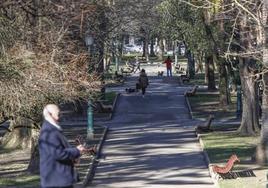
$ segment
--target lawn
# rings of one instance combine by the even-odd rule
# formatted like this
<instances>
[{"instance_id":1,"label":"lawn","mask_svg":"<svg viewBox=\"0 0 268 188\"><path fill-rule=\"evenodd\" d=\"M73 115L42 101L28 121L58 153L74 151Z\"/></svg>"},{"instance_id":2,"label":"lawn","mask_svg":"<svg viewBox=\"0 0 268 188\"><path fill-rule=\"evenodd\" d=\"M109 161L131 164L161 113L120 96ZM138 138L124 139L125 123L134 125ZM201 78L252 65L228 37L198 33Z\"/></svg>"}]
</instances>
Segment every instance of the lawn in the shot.
<instances>
[{"instance_id":1,"label":"lawn","mask_svg":"<svg viewBox=\"0 0 268 188\"><path fill-rule=\"evenodd\" d=\"M222 132L216 132L212 133L201 135L201 138L203 142L205 151L206 151L212 164L217 164L220 166L224 166L229 158L232 154L236 154L240 160L240 162L235 164L233 171L238 173L242 173L247 171L252 170L255 176L251 176L241 177L234 179L223 179L225 180L220 179L218 182L220 188L257 188L266 187L267 178L266 177L267 171L267 167L261 167L252 162L252 156L254 156L256 147L258 142L258 136L241 136L235 132L228 132L230 133Z\"/></svg>"},{"instance_id":2,"label":"lawn","mask_svg":"<svg viewBox=\"0 0 268 188\"><path fill-rule=\"evenodd\" d=\"M246 178L248 179L244 179L228 180L220 181L219 183L219 187L222 188L266 188L266 183L263 179L251 178Z\"/></svg>"},{"instance_id":3,"label":"lawn","mask_svg":"<svg viewBox=\"0 0 268 188\"><path fill-rule=\"evenodd\" d=\"M97 100L104 100L105 104L113 104L113 102L117 94L117 93L113 91L109 92L105 92L104 99L102 93L98 91L99 92L95 92L94 94L94 97L93 98Z\"/></svg>"},{"instance_id":4,"label":"lawn","mask_svg":"<svg viewBox=\"0 0 268 188\"><path fill-rule=\"evenodd\" d=\"M262 188L266 187L266 180L267 168L259 166L252 161L252 157L254 156L256 147L258 143L259 136L240 136L236 131L240 124L235 122L229 123L224 122L220 123L220 120L236 120L236 96L234 93L231 97L231 104L225 109L221 108L219 104L219 91L209 92L205 89L199 88L195 96L188 98L192 109L193 118L202 119L208 119L209 114L213 114L215 118L211 127L213 132L205 134L201 134L200 137L204 145L204 149L207 153L210 161L213 164L217 164L220 166L224 166L232 154L236 154L241 161L235 164L233 171L238 172L252 170L256 176L254 177L242 177L235 179L227 179L223 180L221 178L218 182L220 188ZM204 76L200 74L195 77L197 79L191 80L190 84L204 85L203 80Z\"/></svg>"},{"instance_id":5,"label":"lawn","mask_svg":"<svg viewBox=\"0 0 268 188\"><path fill-rule=\"evenodd\" d=\"M15 178L0 178L0 187L4 186L5 187L9 186L16 187L39 187L40 181L40 177L37 175L26 175L24 176L19 176Z\"/></svg>"},{"instance_id":6,"label":"lawn","mask_svg":"<svg viewBox=\"0 0 268 188\"><path fill-rule=\"evenodd\" d=\"M27 169L30 158L30 149L6 149L2 147L0 147L1 154L0 157L0 187L6 187L10 186L15 187L39 187L39 176L37 175L32 175L27 172Z\"/></svg>"},{"instance_id":7,"label":"lawn","mask_svg":"<svg viewBox=\"0 0 268 188\"><path fill-rule=\"evenodd\" d=\"M253 170L255 176L247 177L243 177L235 179L231 179L219 180L218 183L220 188L262 188L266 187L266 178L267 168L263 167L260 167L253 162L252 161L252 157L255 153L255 149L258 143L258 136L241 136L234 132L216 132L212 133L201 135L201 138L203 142L205 151L206 151L212 164L217 164L220 166L224 166L229 158L232 154L236 154L240 160L240 162L235 164L233 171L236 172L244 172L249 170Z\"/></svg>"},{"instance_id":8,"label":"lawn","mask_svg":"<svg viewBox=\"0 0 268 188\"><path fill-rule=\"evenodd\" d=\"M223 163L233 154L235 154L240 158L241 162L246 161L250 161L255 151L255 148L257 144L259 136L242 136L238 135L238 133L231 131L233 132L214 132L207 134L201 135L202 140L204 144L205 150L207 151L209 158L212 163Z\"/></svg>"},{"instance_id":9,"label":"lawn","mask_svg":"<svg viewBox=\"0 0 268 188\"><path fill-rule=\"evenodd\" d=\"M213 114L215 117L215 119L223 119L221 118L228 119L226 118L231 119L236 117L236 97L232 97L232 103L225 109L221 108L219 104L219 93L217 92L213 92L201 91L197 90L197 94L194 96L188 98L191 105L193 118L202 119L206 118L210 115L208 114Z\"/></svg>"},{"instance_id":10,"label":"lawn","mask_svg":"<svg viewBox=\"0 0 268 188\"><path fill-rule=\"evenodd\" d=\"M185 83L183 84L190 85L207 85L205 82L205 73L196 73L193 79L192 80L191 78L189 83ZM218 73L215 73L215 81L216 85L218 85L218 81L219 75Z\"/></svg>"},{"instance_id":11,"label":"lawn","mask_svg":"<svg viewBox=\"0 0 268 188\"><path fill-rule=\"evenodd\" d=\"M111 106L114 102L115 98L117 94L116 92L106 92L105 95L105 100L106 104L111 104Z\"/></svg>"}]
</instances>

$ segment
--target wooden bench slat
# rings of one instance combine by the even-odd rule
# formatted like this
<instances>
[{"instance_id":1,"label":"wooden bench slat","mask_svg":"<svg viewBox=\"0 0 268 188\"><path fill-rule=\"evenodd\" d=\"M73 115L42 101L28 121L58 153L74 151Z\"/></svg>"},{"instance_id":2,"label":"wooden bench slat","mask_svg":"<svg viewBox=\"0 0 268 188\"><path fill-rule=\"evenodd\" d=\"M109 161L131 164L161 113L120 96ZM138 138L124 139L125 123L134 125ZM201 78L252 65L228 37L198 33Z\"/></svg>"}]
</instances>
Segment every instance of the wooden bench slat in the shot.
<instances>
[{"instance_id":1,"label":"wooden bench slat","mask_svg":"<svg viewBox=\"0 0 268 188\"><path fill-rule=\"evenodd\" d=\"M193 87L192 90L188 91L187 90L184 94L184 96L191 97L189 96L194 96L197 90L198 86L197 85Z\"/></svg>"},{"instance_id":2,"label":"wooden bench slat","mask_svg":"<svg viewBox=\"0 0 268 188\"><path fill-rule=\"evenodd\" d=\"M93 105L92 105L95 111L99 113L108 113L112 112L112 105L106 105L104 104L100 101L96 101L96 103L95 101Z\"/></svg>"},{"instance_id":3,"label":"wooden bench slat","mask_svg":"<svg viewBox=\"0 0 268 188\"><path fill-rule=\"evenodd\" d=\"M214 115L210 114L206 122L205 121L205 125L200 125L196 126L196 133L208 132L212 131L211 129L211 125L213 118L214 120Z\"/></svg>"}]
</instances>

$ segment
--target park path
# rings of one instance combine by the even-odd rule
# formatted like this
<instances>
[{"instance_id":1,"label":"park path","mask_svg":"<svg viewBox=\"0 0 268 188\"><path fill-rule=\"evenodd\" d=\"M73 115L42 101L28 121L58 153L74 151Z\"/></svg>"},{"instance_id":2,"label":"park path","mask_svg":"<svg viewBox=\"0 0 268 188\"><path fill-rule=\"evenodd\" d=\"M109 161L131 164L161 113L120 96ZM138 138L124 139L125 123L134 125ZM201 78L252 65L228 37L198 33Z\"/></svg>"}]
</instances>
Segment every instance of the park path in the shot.
<instances>
[{"instance_id":1,"label":"park path","mask_svg":"<svg viewBox=\"0 0 268 188\"><path fill-rule=\"evenodd\" d=\"M119 98L113 120L105 124L110 128L105 142L99 164L96 170L94 179L89 187L106 188L144 188L148 187L165 188L181 187L186 188L210 188L214 187L209 175L205 161L197 139L194 133L194 128L193 124L197 124L190 117L183 94L187 87L179 87L179 84L163 82L160 78L150 77L150 85L146 96L143 99L140 94L124 94L124 88L135 84L137 78L133 77L128 79L124 87L119 88L123 93Z\"/></svg>"}]
</instances>

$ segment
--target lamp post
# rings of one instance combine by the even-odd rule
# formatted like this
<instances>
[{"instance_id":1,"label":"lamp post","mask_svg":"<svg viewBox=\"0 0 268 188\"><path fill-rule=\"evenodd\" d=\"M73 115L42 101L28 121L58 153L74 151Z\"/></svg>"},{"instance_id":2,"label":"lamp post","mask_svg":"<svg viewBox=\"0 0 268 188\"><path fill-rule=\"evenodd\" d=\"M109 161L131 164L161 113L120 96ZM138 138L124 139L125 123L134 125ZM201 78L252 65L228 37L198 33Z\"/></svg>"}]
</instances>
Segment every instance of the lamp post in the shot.
<instances>
[{"instance_id":1,"label":"lamp post","mask_svg":"<svg viewBox=\"0 0 268 188\"><path fill-rule=\"evenodd\" d=\"M94 119L93 114L92 103L90 99L88 100L87 117L87 139L93 139L94 135ZM90 54L90 57L92 57L93 53L92 55L93 51L92 46L93 46L94 40L93 36L89 35L88 34L85 38L85 42L87 47L88 47L88 50Z\"/></svg>"},{"instance_id":2,"label":"lamp post","mask_svg":"<svg viewBox=\"0 0 268 188\"><path fill-rule=\"evenodd\" d=\"M93 114L92 103L90 99L88 101L87 116L87 139L93 139L94 135L94 119Z\"/></svg>"}]
</instances>

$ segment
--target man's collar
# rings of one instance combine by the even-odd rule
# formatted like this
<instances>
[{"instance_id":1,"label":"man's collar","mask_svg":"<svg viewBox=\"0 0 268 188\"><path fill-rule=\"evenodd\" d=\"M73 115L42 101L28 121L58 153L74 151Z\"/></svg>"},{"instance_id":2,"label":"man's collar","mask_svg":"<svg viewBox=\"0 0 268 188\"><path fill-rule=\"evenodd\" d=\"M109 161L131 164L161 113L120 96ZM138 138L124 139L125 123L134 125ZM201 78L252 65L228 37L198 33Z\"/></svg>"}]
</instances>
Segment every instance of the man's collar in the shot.
<instances>
[{"instance_id":1,"label":"man's collar","mask_svg":"<svg viewBox=\"0 0 268 188\"><path fill-rule=\"evenodd\" d=\"M46 121L47 121L59 130L62 131L62 130L61 126L56 123L53 121L49 119L46 119Z\"/></svg>"}]
</instances>

